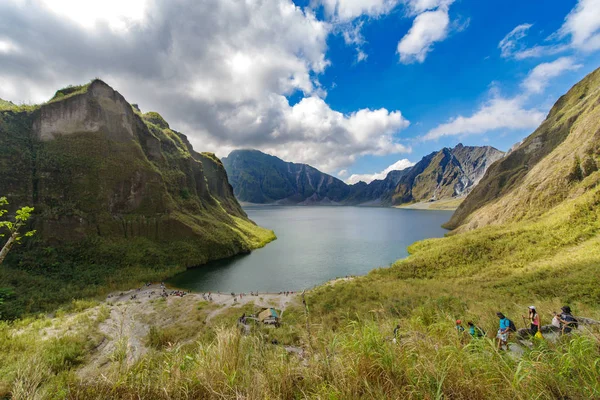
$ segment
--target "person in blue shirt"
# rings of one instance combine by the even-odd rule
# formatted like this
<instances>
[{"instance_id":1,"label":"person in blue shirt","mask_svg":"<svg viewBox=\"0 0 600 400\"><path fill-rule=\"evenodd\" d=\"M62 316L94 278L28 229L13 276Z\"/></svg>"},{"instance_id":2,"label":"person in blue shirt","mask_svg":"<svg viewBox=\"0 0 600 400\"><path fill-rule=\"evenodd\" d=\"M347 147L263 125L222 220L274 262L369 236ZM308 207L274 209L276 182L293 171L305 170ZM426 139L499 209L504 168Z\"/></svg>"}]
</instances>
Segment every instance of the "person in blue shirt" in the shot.
<instances>
[{"instance_id":1,"label":"person in blue shirt","mask_svg":"<svg viewBox=\"0 0 600 400\"><path fill-rule=\"evenodd\" d=\"M508 350L508 341L510 329L510 320L504 316L504 314L500 312L496 312L499 319L499 329L496 337L498 340L498 349L501 350L505 344Z\"/></svg>"},{"instance_id":2,"label":"person in blue shirt","mask_svg":"<svg viewBox=\"0 0 600 400\"><path fill-rule=\"evenodd\" d=\"M477 326L471 321L469 321L468 324L468 331L472 338L480 338L485 336L485 334L483 330Z\"/></svg>"}]
</instances>

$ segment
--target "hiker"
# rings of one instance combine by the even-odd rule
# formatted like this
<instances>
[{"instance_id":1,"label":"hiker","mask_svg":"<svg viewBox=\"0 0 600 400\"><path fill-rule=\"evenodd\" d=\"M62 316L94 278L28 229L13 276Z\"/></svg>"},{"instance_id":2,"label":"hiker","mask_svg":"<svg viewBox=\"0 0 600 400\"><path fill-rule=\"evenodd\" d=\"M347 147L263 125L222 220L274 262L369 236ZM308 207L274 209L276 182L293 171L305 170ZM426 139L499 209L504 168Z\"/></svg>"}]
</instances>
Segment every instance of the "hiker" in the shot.
<instances>
[{"instance_id":1,"label":"hiker","mask_svg":"<svg viewBox=\"0 0 600 400\"><path fill-rule=\"evenodd\" d=\"M462 322L459 318L457 321L456 319L456 324L455 326L458 333L460 336L465 330L466 329L462 326Z\"/></svg>"},{"instance_id":2,"label":"hiker","mask_svg":"<svg viewBox=\"0 0 600 400\"><path fill-rule=\"evenodd\" d=\"M578 323L577 319L575 319L571 313L571 310L569 306L564 306L560 308L562 312L559 317L560 326L561 330L561 334L568 334L572 332L572 329L578 329Z\"/></svg>"},{"instance_id":3,"label":"hiker","mask_svg":"<svg viewBox=\"0 0 600 400\"><path fill-rule=\"evenodd\" d=\"M397 342L397 338L400 327L399 323L393 330L393 340L392 338L393 343L395 343Z\"/></svg>"},{"instance_id":4,"label":"hiker","mask_svg":"<svg viewBox=\"0 0 600 400\"><path fill-rule=\"evenodd\" d=\"M501 312L497 312L496 314L499 319L499 329L496 336L498 340L498 348L500 351L505 344L508 350L508 343L509 335L511 331L516 331L516 328L514 328L514 323L510 320Z\"/></svg>"},{"instance_id":5,"label":"hiker","mask_svg":"<svg viewBox=\"0 0 600 400\"><path fill-rule=\"evenodd\" d=\"M485 336L485 332L479 327L475 325L472 321L468 321L467 326L468 324L469 330L469 334L470 334L472 338L478 338L483 337Z\"/></svg>"},{"instance_id":6,"label":"hiker","mask_svg":"<svg viewBox=\"0 0 600 400\"><path fill-rule=\"evenodd\" d=\"M560 329L561 324L560 323L560 319L557 313L555 312L553 312L553 316L551 324L552 324L552 326L558 329Z\"/></svg>"},{"instance_id":7,"label":"hiker","mask_svg":"<svg viewBox=\"0 0 600 400\"><path fill-rule=\"evenodd\" d=\"M539 316L534 305L528 307L528 315L527 317L523 316L524 320L526 317L530 322L530 326L529 333L533 336L535 336L540 329L540 320Z\"/></svg>"}]
</instances>

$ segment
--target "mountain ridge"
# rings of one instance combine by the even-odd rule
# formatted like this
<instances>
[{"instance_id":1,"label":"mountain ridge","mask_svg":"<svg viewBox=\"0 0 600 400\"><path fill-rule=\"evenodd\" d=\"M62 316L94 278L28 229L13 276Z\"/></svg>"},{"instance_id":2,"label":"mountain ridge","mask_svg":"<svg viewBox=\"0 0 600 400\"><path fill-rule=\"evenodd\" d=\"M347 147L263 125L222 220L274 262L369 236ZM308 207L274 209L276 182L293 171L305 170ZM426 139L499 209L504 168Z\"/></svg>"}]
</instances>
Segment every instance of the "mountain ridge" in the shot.
<instances>
[{"instance_id":1,"label":"mountain ridge","mask_svg":"<svg viewBox=\"0 0 600 400\"><path fill-rule=\"evenodd\" d=\"M256 150L235 150L227 157L223 158L224 165L229 174L236 197L242 202L262 204L298 204L391 206L463 196L480 180L488 166L504 154L500 151L488 146L481 147L465 146L459 144L454 149L444 148L426 156L412 167L397 171L392 171L383 179L373 181L367 184L363 181L350 185L309 165L288 162Z\"/></svg>"}]
</instances>

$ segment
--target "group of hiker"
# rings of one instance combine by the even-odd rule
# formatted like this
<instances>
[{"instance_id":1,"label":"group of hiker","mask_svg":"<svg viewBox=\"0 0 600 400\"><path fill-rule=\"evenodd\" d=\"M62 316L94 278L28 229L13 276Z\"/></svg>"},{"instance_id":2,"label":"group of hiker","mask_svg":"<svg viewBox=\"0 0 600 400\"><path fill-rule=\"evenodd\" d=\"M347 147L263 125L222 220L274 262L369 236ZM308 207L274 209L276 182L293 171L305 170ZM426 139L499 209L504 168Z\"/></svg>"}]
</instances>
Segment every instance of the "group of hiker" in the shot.
<instances>
[{"instance_id":1,"label":"group of hiker","mask_svg":"<svg viewBox=\"0 0 600 400\"><path fill-rule=\"evenodd\" d=\"M485 336L486 334L484 330L476 325L471 321L467 321L468 328L468 332L473 338L477 338ZM462 322L459 318L459 320L456 320L456 327L457 331L461 334L465 332L465 328L462 326Z\"/></svg>"},{"instance_id":2,"label":"group of hiker","mask_svg":"<svg viewBox=\"0 0 600 400\"><path fill-rule=\"evenodd\" d=\"M569 306L562 306L560 314L554 312L550 330L556 331L560 334L568 334L578 327L578 320L573 316ZM503 349L504 346L508 347L509 334L517 332L514 322L508 318L501 312L495 313L499 319L499 328L497 332L496 337L499 349ZM540 316L535 306L528 306L528 316L522 316L523 320L527 322L529 327L523 332L538 339L543 339L542 328L540 321ZM468 332L472 338L478 338L486 336L486 332L471 321L468 321ZM465 330L460 319L456 320L456 329L459 334L463 334ZM394 331L394 335L396 335L398 327Z\"/></svg>"}]
</instances>

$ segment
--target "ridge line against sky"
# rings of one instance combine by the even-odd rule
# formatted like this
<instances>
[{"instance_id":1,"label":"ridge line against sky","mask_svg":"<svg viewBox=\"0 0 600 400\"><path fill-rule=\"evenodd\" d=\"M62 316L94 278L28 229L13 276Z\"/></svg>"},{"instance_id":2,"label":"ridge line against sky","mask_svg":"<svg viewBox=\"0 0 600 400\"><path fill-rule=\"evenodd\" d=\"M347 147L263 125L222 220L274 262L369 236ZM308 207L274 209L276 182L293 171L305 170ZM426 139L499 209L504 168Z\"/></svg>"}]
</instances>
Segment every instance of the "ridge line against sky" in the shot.
<instances>
[{"instance_id":1,"label":"ridge line against sky","mask_svg":"<svg viewBox=\"0 0 600 400\"><path fill-rule=\"evenodd\" d=\"M349 181L379 179L384 172L419 160L423 155L462 142L469 145L490 145L505 151L535 129L558 97L600 63L600 0L549 0L547 5L519 1L485 2L470 0L252 0L178 0L80 1L72 0L6 0L0 3L0 97L17 103L46 102L58 88L100 77L145 111L159 111L174 128L187 134L197 151L212 151L223 157L235 148L255 148L288 161L305 163Z\"/></svg>"}]
</instances>

